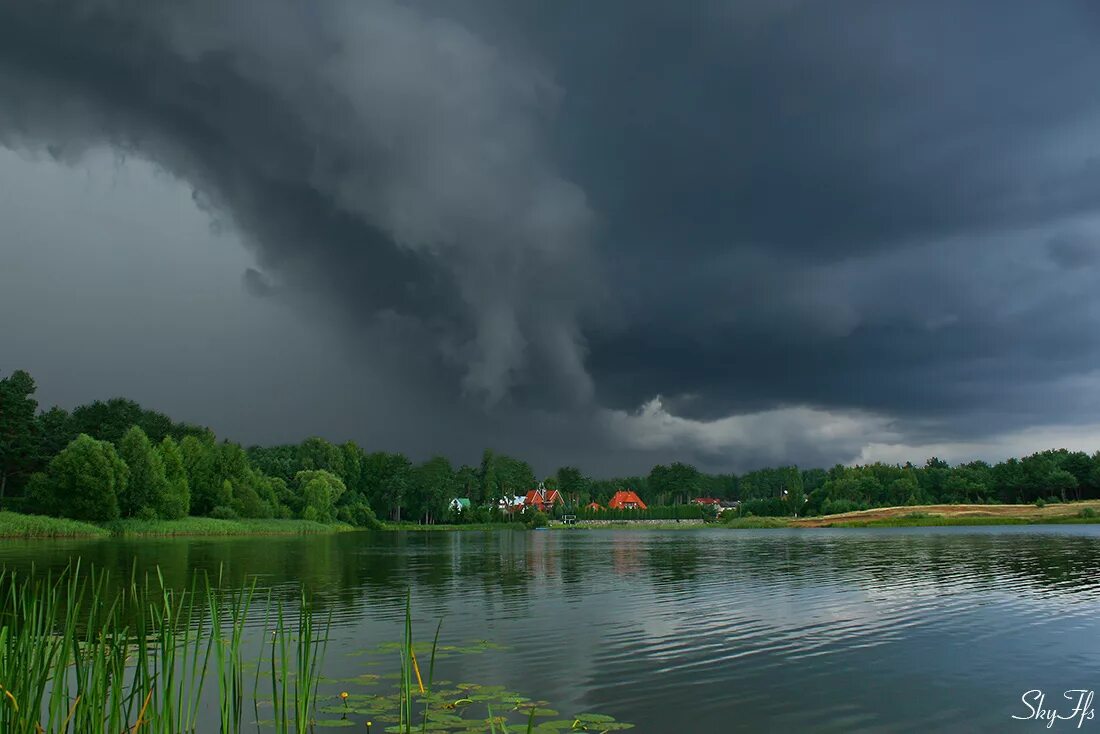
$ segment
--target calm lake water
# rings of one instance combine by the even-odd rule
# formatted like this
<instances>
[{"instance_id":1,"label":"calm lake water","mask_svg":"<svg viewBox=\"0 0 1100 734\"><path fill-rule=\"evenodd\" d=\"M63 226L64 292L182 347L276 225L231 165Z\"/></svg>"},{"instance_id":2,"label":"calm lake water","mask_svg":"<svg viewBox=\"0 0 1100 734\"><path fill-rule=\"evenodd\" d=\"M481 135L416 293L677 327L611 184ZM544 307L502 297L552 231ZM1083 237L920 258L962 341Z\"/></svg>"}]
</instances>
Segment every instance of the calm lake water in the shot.
<instances>
[{"instance_id":1,"label":"calm lake water","mask_svg":"<svg viewBox=\"0 0 1100 734\"><path fill-rule=\"evenodd\" d=\"M326 537L0 543L0 566L62 568L72 556L128 575L134 560L142 570L159 565L171 583L183 584L192 569L224 570L233 583L257 575L261 586L291 598L301 581L335 618L325 672L334 677L353 677L382 667L365 668L363 649L401 639L406 589L410 586L417 638L429 640L442 617L441 643L459 645L486 639L503 647L440 660L437 676L500 686L549 702L563 714L595 710L635 724L638 732L816 732L1041 731L1046 722L1012 720L1030 712L1019 699L1030 688L1047 692L1047 707L1072 708L1062 697L1063 690L1100 688L1100 526L726 531L584 531L343 534ZM1076 722L1058 721L1052 729L1075 729ZM1100 716L1081 727L1100 730Z\"/></svg>"}]
</instances>

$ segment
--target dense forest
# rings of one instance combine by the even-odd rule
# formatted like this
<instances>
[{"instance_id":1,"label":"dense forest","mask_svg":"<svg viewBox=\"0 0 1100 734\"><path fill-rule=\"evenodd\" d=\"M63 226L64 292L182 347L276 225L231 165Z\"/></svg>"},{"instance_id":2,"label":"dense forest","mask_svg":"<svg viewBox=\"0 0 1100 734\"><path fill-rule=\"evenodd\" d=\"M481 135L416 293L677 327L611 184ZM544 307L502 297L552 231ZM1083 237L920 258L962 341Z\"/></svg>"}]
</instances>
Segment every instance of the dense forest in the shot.
<instances>
[{"instance_id":1,"label":"dense forest","mask_svg":"<svg viewBox=\"0 0 1100 734\"><path fill-rule=\"evenodd\" d=\"M350 441L337 445L315 436L295 445L245 447L230 441L219 441L208 428L182 423L123 398L87 403L69 412L57 407L39 411L33 378L23 370L0 380L0 508L101 522L120 518L173 519L193 515L228 518L299 518L376 527L378 520L422 522L490 522L508 519L491 508L498 498L523 494L538 484L535 473L527 462L486 449L479 464L456 467L439 455L417 465L400 453L369 452ZM1002 503L1066 501L1100 496L1100 455L1057 449L991 465L979 460L953 466L933 457L920 466L879 464L808 469L792 466L762 469L744 474L707 474L683 462L655 466L646 476L596 479L569 465L542 479L548 488L557 488L577 508L594 501L604 505L615 491L630 487L654 509L681 506L700 496L741 501L741 515L819 515L872 507L940 503ZM448 507L454 497L470 498L472 509L457 514ZM658 516L681 517L675 511Z\"/></svg>"}]
</instances>

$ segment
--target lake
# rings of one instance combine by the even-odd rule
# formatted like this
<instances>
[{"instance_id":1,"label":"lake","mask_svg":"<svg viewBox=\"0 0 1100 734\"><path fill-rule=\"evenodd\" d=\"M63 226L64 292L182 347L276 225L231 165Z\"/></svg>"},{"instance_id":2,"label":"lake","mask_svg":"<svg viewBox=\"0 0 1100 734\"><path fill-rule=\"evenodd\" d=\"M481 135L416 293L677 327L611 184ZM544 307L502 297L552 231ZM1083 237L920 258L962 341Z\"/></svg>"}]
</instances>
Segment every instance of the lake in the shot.
<instances>
[{"instance_id":1,"label":"lake","mask_svg":"<svg viewBox=\"0 0 1100 734\"><path fill-rule=\"evenodd\" d=\"M1029 688L1046 691L1046 707L1070 712L1062 691L1100 685L1100 526L775 530L451 532L358 533L288 538L194 539L0 542L0 566L60 570L72 556L123 575L159 566L170 584L183 584L192 569L222 570L232 584L257 575L260 587L288 599L303 582L334 621L325 673L337 679L394 669L397 653L375 661L363 651L401 640L406 590L410 586L416 637L427 642L442 618L441 644L465 647L468 653L440 659L436 677L499 686L547 702L563 715L593 710L635 724L638 732L808 731L819 732L1040 731L1046 722L1012 720L1032 712L1020 700ZM1058 721L1053 729L1075 728L1076 722ZM330 692L350 684L326 683ZM1099 718L1081 728L1100 728Z\"/></svg>"}]
</instances>

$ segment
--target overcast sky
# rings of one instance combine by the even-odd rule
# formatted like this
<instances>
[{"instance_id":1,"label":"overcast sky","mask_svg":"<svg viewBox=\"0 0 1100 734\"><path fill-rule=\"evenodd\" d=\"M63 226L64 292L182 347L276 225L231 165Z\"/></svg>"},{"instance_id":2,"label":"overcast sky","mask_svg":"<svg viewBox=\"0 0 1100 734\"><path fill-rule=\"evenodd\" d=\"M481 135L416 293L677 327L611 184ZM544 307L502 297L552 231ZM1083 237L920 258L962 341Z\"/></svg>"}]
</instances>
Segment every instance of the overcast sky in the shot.
<instances>
[{"instance_id":1,"label":"overcast sky","mask_svg":"<svg viewBox=\"0 0 1100 734\"><path fill-rule=\"evenodd\" d=\"M575 463L594 475L646 471L655 461L685 460L709 470L738 471L780 463L996 459L1050 447L1100 449L1100 10L1093 2L642 2L204 0L44 0L0 4L0 373L25 367L37 378L43 406L123 395L245 443L296 441L309 435L473 463L485 446L528 458L540 472Z\"/></svg>"}]
</instances>

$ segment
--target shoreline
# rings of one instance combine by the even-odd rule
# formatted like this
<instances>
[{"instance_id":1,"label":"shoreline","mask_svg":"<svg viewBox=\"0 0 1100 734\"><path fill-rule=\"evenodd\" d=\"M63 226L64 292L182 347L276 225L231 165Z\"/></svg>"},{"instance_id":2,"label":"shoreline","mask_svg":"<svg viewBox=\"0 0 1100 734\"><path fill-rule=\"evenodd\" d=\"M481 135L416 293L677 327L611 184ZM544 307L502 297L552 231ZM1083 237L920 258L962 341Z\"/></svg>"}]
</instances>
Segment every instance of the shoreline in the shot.
<instances>
[{"instance_id":1,"label":"shoreline","mask_svg":"<svg viewBox=\"0 0 1100 734\"><path fill-rule=\"evenodd\" d=\"M227 520L203 517L191 517L178 520L118 520L105 523L93 523L60 518L0 511L0 540L140 538L282 536L324 534L354 531L354 527L342 523L326 524L303 520L249 519Z\"/></svg>"},{"instance_id":2,"label":"shoreline","mask_svg":"<svg viewBox=\"0 0 1100 734\"><path fill-rule=\"evenodd\" d=\"M1100 499L1040 506L1029 505L934 505L879 508L828 516L802 518L750 516L723 521L676 520L581 520L572 526L553 520L545 529L556 532L574 530L667 530L688 531L710 529L732 530L763 529L866 528L1100 524ZM191 517L179 520L119 520L97 523L0 511L0 540L215 537L322 535L363 530L343 523L327 524L304 520L262 519L227 520L204 517ZM521 522L428 525L384 523L381 532L526 532L530 529Z\"/></svg>"}]
</instances>

